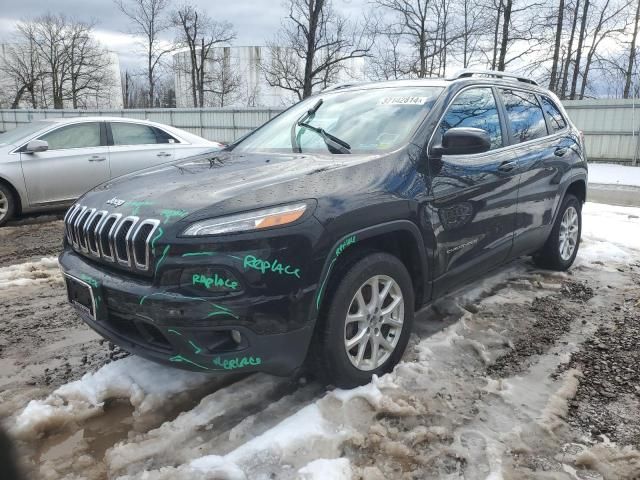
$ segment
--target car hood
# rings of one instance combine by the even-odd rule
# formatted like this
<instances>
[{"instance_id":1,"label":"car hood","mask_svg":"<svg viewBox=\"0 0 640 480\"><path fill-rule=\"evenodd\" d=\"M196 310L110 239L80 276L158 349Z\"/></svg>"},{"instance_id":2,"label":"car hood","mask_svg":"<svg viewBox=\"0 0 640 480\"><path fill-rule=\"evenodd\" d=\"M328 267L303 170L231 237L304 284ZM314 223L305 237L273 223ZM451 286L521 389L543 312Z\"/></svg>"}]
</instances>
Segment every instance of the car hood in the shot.
<instances>
[{"instance_id":1,"label":"car hood","mask_svg":"<svg viewBox=\"0 0 640 480\"><path fill-rule=\"evenodd\" d=\"M227 152L213 152L123 176L97 187L83 196L78 203L95 208L148 218L162 218L167 224L186 219L193 220L204 217L258 208L265 206L312 198L319 191L323 183L322 176L345 167L361 164L373 157L357 156L344 157L295 154L250 154Z\"/></svg>"}]
</instances>

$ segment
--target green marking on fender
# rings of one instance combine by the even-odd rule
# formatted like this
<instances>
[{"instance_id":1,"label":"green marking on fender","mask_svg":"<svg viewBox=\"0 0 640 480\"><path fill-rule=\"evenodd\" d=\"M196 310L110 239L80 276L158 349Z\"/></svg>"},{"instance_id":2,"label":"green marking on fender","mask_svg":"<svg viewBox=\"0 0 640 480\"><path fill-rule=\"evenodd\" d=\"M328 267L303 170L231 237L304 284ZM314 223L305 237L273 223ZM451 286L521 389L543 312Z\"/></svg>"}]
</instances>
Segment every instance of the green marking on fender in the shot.
<instances>
[{"instance_id":1,"label":"green marking on fender","mask_svg":"<svg viewBox=\"0 0 640 480\"><path fill-rule=\"evenodd\" d=\"M215 252L190 252L182 255L182 257L186 257L205 256L212 256L218 254Z\"/></svg>"},{"instance_id":2,"label":"green marking on fender","mask_svg":"<svg viewBox=\"0 0 640 480\"><path fill-rule=\"evenodd\" d=\"M222 368L226 370L230 370L247 367L248 366L256 366L262 364L262 359L259 357L238 357L230 359L221 360L219 356L212 360L215 365Z\"/></svg>"},{"instance_id":3,"label":"green marking on fender","mask_svg":"<svg viewBox=\"0 0 640 480\"><path fill-rule=\"evenodd\" d=\"M324 279L321 284L320 289L319 287L316 303L316 307L318 311L322 294L325 283L328 278L334 263L337 259L338 258L334 258L330 264Z\"/></svg>"},{"instance_id":4,"label":"green marking on fender","mask_svg":"<svg viewBox=\"0 0 640 480\"><path fill-rule=\"evenodd\" d=\"M187 215L188 213L187 211L183 210L164 209L159 213L164 217L163 219L163 223L166 224L170 220L173 218L181 218Z\"/></svg>"},{"instance_id":5,"label":"green marking on fender","mask_svg":"<svg viewBox=\"0 0 640 480\"><path fill-rule=\"evenodd\" d=\"M355 235L354 235L347 238L336 248L335 252L335 256L338 257L348 246L356 243L357 239Z\"/></svg>"},{"instance_id":6,"label":"green marking on fender","mask_svg":"<svg viewBox=\"0 0 640 480\"><path fill-rule=\"evenodd\" d=\"M173 329L168 329L167 331L168 333L172 333L179 336L181 336L183 335L179 332Z\"/></svg>"},{"instance_id":7,"label":"green marking on fender","mask_svg":"<svg viewBox=\"0 0 640 480\"><path fill-rule=\"evenodd\" d=\"M194 349L194 353L196 354L200 354L203 350L192 341L189 341L189 343Z\"/></svg>"},{"instance_id":8,"label":"green marking on fender","mask_svg":"<svg viewBox=\"0 0 640 480\"><path fill-rule=\"evenodd\" d=\"M158 227L158 231L157 235L153 238L151 242L152 252L155 256L155 244L158 239L161 238L164 233L162 227Z\"/></svg>"},{"instance_id":9,"label":"green marking on fender","mask_svg":"<svg viewBox=\"0 0 640 480\"><path fill-rule=\"evenodd\" d=\"M165 259L170 248L170 245L167 245L164 250L162 255L158 262L156 263L155 272L156 274L158 270L158 269Z\"/></svg>"},{"instance_id":10,"label":"green marking on fender","mask_svg":"<svg viewBox=\"0 0 640 480\"><path fill-rule=\"evenodd\" d=\"M175 355L177 356L170 357L169 360L173 362L182 362L190 364L202 369L208 370L210 369L205 366L201 365L181 355Z\"/></svg>"}]
</instances>

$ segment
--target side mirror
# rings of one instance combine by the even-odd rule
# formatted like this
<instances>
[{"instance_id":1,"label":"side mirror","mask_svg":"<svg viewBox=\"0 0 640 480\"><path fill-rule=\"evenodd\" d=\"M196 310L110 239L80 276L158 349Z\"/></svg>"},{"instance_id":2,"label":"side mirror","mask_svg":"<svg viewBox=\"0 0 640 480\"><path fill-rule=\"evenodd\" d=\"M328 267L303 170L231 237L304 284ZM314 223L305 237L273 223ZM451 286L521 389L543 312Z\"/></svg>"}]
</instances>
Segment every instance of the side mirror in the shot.
<instances>
[{"instance_id":1,"label":"side mirror","mask_svg":"<svg viewBox=\"0 0 640 480\"><path fill-rule=\"evenodd\" d=\"M491 146L491 141L488 133L484 130L478 128L464 127L458 127L447 130L444 134L442 140L442 144L433 147L431 152L434 156L439 157L443 155L459 155L483 153L490 150Z\"/></svg>"},{"instance_id":2,"label":"side mirror","mask_svg":"<svg viewBox=\"0 0 640 480\"><path fill-rule=\"evenodd\" d=\"M48 142L43 140L32 140L27 144L25 149L25 153L35 153L47 151L49 147Z\"/></svg>"}]
</instances>

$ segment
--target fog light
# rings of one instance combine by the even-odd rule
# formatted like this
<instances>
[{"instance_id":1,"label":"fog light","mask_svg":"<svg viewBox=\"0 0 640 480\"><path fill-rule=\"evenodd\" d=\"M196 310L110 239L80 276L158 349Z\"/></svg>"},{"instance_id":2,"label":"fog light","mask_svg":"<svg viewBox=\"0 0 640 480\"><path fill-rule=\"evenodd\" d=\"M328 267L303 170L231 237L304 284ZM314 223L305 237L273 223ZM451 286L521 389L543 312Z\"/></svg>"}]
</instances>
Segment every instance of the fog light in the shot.
<instances>
[{"instance_id":1,"label":"fog light","mask_svg":"<svg viewBox=\"0 0 640 480\"><path fill-rule=\"evenodd\" d=\"M240 332L236 330L232 330L231 332L231 336L234 341L238 344L240 344L242 340L242 338Z\"/></svg>"}]
</instances>

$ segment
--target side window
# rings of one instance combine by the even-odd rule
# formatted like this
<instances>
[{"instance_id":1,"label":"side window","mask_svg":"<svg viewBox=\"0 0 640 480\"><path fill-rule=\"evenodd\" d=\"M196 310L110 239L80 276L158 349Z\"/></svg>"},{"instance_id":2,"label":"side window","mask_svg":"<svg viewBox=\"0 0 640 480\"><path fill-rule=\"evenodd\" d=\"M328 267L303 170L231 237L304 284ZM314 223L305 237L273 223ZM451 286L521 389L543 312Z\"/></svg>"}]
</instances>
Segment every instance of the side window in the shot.
<instances>
[{"instance_id":1,"label":"side window","mask_svg":"<svg viewBox=\"0 0 640 480\"><path fill-rule=\"evenodd\" d=\"M449 106L447 111L441 122L439 130L440 138L447 130L457 127L471 127L483 129L489 134L491 141L491 149L495 149L503 146L502 134L497 106L492 90L489 88L472 88L464 91L457 96Z\"/></svg>"},{"instance_id":2,"label":"side window","mask_svg":"<svg viewBox=\"0 0 640 480\"><path fill-rule=\"evenodd\" d=\"M552 132L557 132L563 130L567 125L565 120L560 111L554 102L550 99L542 95L541 98L542 106L548 118L550 123L550 127Z\"/></svg>"},{"instance_id":3,"label":"side window","mask_svg":"<svg viewBox=\"0 0 640 480\"><path fill-rule=\"evenodd\" d=\"M171 144L180 143L177 139L165 131L158 128L153 127L153 129L157 139L157 143L166 144Z\"/></svg>"},{"instance_id":4,"label":"side window","mask_svg":"<svg viewBox=\"0 0 640 480\"><path fill-rule=\"evenodd\" d=\"M116 122L111 122L111 128L114 145L139 145L154 144L158 143L154 129L150 126L132 123Z\"/></svg>"},{"instance_id":5,"label":"side window","mask_svg":"<svg viewBox=\"0 0 640 480\"><path fill-rule=\"evenodd\" d=\"M514 140L519 143L546 136L547 132L546 125L542 109L539 104L534 94L528 92L506 89L501 91L504 104L510 124L511 134Z\"/></svg>"},{"instance_id":6,"label":"side window","mask_svg":"<svg viewBox=\"0 0 640 480\"><path fill-rule=\"evenodd\" d=\"M99 123L83 123L62 127L45 134L38 139L47 141L49 146L49 150L55 150L79 148L97 147L101 145L100 136L100 127Z\"/></svg>"}]
</instances>

